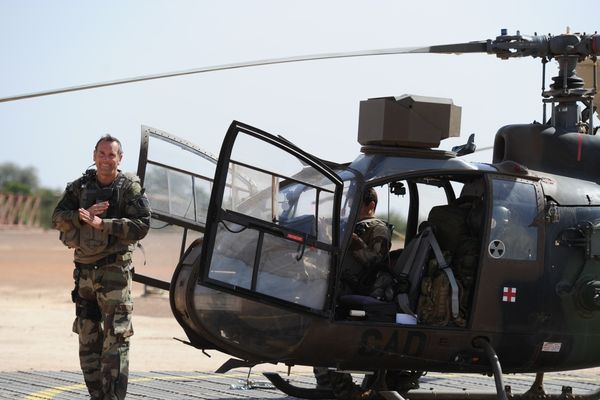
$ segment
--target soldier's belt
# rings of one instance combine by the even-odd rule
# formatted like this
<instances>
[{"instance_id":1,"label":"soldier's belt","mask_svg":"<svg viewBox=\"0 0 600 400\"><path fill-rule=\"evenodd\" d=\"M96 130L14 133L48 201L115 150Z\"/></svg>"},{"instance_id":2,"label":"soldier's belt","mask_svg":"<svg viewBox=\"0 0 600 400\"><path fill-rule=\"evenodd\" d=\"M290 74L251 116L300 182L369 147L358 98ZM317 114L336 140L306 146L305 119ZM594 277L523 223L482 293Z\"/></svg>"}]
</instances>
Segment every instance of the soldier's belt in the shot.
<instances>
[{"instance_id":1,"label":"soldier's belt","mask_svg":"<svg viewBox=\"0 0 600 400\"><path fill-rule=\"evenodd\" d=\"M96 269L103 266L116 263L118 261L122 261L123 259L123 254L113 254L97 260L92 263L87 264L76 262L75 263L77 267L82 268L94 268Z\"/></svg>"}]
</instances>

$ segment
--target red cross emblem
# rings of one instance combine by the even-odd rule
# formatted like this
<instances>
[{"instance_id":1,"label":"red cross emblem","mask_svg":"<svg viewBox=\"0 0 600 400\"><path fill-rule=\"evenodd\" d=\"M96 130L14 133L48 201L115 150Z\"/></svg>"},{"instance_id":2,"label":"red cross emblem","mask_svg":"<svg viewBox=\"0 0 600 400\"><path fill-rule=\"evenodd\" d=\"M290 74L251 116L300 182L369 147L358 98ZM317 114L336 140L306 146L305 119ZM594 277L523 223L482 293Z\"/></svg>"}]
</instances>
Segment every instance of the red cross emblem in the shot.
<instances>
[{"instance_id":1,"label":"red cross emblem","mask_svg":"<svg viewBox=\"0 0 600 400\"><path fill-rule=\"evenodd\" d=\"M517 294L517 289L513 287L505 287L503 288L502 301L505 302L509 302L513 303L516 302Z\"/></svg>"}]
</instances>

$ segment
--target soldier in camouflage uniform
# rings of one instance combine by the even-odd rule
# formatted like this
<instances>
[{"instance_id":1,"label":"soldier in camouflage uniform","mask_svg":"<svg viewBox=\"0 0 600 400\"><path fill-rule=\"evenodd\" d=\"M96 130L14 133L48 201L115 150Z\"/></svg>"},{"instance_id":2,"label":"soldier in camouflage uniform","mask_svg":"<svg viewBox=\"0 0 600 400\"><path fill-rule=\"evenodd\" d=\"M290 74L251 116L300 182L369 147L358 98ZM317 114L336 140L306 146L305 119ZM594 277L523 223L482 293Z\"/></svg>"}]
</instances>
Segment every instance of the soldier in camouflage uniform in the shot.
<instances>
[{"instance_id":1,"label":"soldier in camouflage uniform","mask_svg":"<svg viewBox=\"0 0 600 400\"><path fill-rule=\"evenodd\" d=\"M150 209L139 180L135 175L122 173L118 168L123 156L120 140L106 134L96 144L93 155L96 168L86 171L84 175L68 185L53 214L53 224L60 232L60 237L64 244L74 249L74 269L75 289L71 294L76 305L76 317L72 330L79 335L79 351L80 363L89 393L94 400L109 400L124 399L127 391L129 338L133 333L131 318L132 310L131 286L132 282L132 271L131 256L135 243L146 235L149 229Z\"/></svg>"},{"instance_id":2,"label":"soldier in camouflage uniform","mask_svg":"<svg viewBox=\"0 0 600 400\"><path fill-rule=\"evenodd\" d=\"M343 280L348 286L351 293L371 296L382 299L383 293L375 293L376 289L374 284L379 272L389 273L389 252L391 244L391 236L389 227L383 220L374 217L378 199L375 189L369 187L363 195L358 221L355 226L350 246L350 252L353 258L347 262L347 268L343 273Z\"/></svg>"},{"instance_id":3,"label":"soldier in camouflage uniform","mask_svg":"<svg viewBox=\"0 0 600 400\"><path fill-rule=\"evenodd\" d=\"M352 236L351 249L353 257L358 261L366 268L370 268L376 266L385 266L389 267L389 251L391 243L390 230L385 222L375 217L375 211L377 204L377 192L372 188L368 188L364 194L359 215L359 220L356 225Z\"/></svg>"}]
</instances>

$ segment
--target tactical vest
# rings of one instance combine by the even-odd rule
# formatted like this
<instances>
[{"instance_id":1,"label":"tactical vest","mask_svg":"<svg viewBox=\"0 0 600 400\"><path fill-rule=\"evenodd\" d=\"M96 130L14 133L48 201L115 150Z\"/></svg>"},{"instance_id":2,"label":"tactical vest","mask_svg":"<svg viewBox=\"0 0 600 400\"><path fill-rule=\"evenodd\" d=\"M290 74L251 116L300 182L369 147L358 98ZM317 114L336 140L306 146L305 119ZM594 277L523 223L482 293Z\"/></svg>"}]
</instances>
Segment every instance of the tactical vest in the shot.
<instances>
[{"instance_id":1,"label":"tactical vest","mask_svg":"<svg viewBox=\"0 0 600 400\"><path fill-rule=\"evenodd\" d=\"M127 174L120 172L114 182L105 188L99 185L96 178L96 170L91 169L86 171L82 177L72 183L71 191L79 198L79 207L87 209L98 202L109 201L109 207L106 212L98 217L105 218L120 218L124 216L127 205L123 195L134 182L139 179L135 175ZM82 224L80 228L67 232L61 232L61 239L65 245L76 249L76 253L86 257L91 257L103 255L116 245L118 238L105 232L97 230L86 224ZM123 247L119 252L128 252L127 244L124 240Z\"/></svg>"},{"instance_id":2,"label":"tactical vest","mask_svg":"<svg viewBox=\"0 0 600 400\"><path fill-rule=\"evenodd\" d=\"M126 174L119 172L116 179L109 185L105 187L101 187L98 183L96 177L96 170L91 169L86 171L80 181L80 192L79 197L80 203L80 207L87 209L98 202L109 201L109 207L105 213L100 217L105 218L117 218L123 215L125 211L125 203L122 198L122 192L132 184L133 179L127 177Z\"/></svg>"}]
</instances>

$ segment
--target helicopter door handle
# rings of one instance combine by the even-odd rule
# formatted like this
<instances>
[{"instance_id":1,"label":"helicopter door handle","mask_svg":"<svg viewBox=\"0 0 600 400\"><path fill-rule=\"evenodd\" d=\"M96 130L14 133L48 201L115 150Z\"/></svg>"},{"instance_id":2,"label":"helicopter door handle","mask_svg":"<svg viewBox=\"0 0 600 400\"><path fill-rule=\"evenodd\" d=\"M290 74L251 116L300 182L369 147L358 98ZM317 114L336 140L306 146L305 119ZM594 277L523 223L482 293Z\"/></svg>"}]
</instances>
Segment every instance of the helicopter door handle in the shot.
<instances>
[{"instance_id":1,"label":"helicopter door handle","mask_svg":"<svg viewBox=\"0 0 600 400\"><path fill-rule=\"evenodd\" d=\"M285 235L286 239L292 240L298 242L297 254L295 258L299 262L303 257L305 251L306 245L306 237L293 233L288 233Z\"/></svg>"},{"instance_id":2,"label":"helicopter door handle","mask_svg":"<svg viewBox=\"0 0 600 400\"><path fill-rule=\"evenodd\" d=\"M296 256L296 260L299 261L303 258L304 253L306 246L306 242L302 242L304 243L299 243L298 250L297 250L299 254Z\"/></svg>"}]
</instances>

